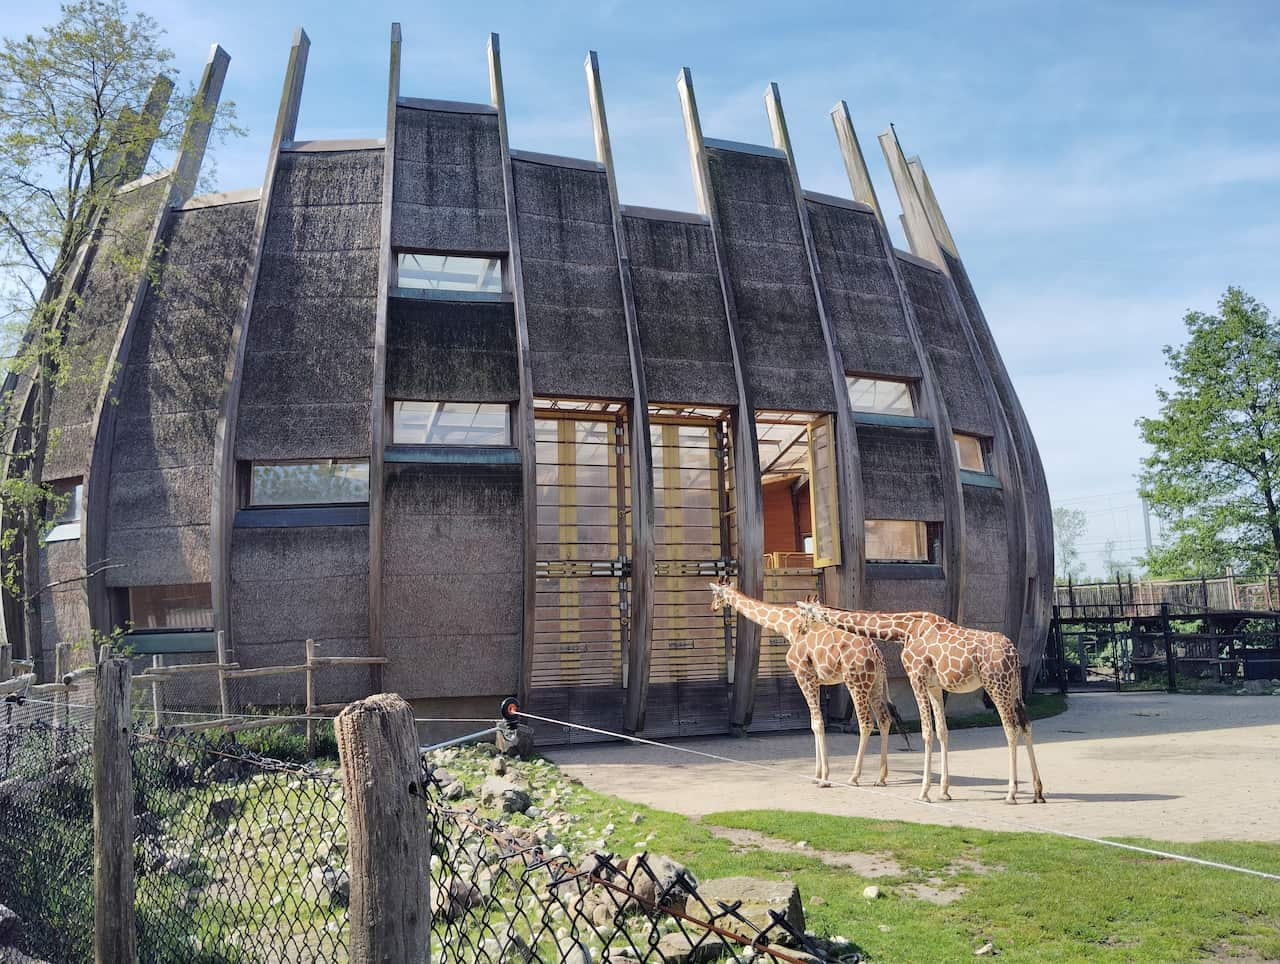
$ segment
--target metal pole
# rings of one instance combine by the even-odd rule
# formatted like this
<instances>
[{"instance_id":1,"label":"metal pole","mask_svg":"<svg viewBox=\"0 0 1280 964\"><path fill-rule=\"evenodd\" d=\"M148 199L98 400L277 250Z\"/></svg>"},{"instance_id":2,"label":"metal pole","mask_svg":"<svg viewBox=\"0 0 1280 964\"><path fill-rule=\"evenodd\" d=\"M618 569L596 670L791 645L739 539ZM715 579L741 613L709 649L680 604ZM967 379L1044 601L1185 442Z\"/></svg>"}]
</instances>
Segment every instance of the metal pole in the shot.
<instances>
[{"instance_id":1,"label":"metal pole","mask_svg":"<svg viewBox=\"0 0 1280 964\"><path fill-rule=\"evenodd\" d=\"M1141 502L1143 513L1146 552L1149 557L1152 550L1152 537L1151 532L1150 509L1149 504L1145 498L1141 498Z\"/></svg>"},{"instance_id":2,"label":"metal pole","mask_svg":"<svg viewBox=\"0 0 1280 964\"><path fill-rule=\"evenodd\" d=\"M1165 648L1168 684L1168 692L1172 693L1177 691L1176 676L1176 662L1173 649L1173 642L1169 614L1169 607L1167 602L1161 602L1161 624Z\"/></svg>"}]
</instances>

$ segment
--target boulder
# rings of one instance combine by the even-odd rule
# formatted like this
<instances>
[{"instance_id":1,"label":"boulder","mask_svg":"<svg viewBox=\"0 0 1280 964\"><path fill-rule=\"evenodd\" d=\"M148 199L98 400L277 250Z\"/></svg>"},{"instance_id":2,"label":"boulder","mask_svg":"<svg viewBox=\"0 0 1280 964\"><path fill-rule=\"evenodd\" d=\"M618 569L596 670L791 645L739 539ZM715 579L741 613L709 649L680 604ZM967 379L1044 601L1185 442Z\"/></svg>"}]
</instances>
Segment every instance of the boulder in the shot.
<instances>
[{"instance_id":1,"label":"boulder","mask_svg":"<svg viewBox=\"0 0 1280 964\"><path fill-rule=\"evenodd\" d=\"M456 801L462 799L466 794L465 784L458 780L454 780L445 787L443 791L443 799L447 801Z\"/></svg>"},{"instance_id":2,"label":"boulder","mask_svg":"<svg viewBox=\"0 0 1280 964\"><path fill-rule=\"evenodd\" d=\"M791 927L800 932L804 932L805 920L803 905L798 887L790 881L774 881L741 876L709 880L698 888L699 895L713 912L719 912L719 902L732 906L735 901L742 901L737 913L748 920L748 924L730 917L721 918L720 925L749 938L754 938L773 924L772 911L780 913ZM786 941L790 938L778 927L769 934L776 941Z\"/></svg>"},{"instance_id":3,"label":"boulder","mask_svg":"<svg viewBox=\"0 0 1280 964\"><path fill-rule=\"evenodd\" d=\"M452 875L438 887L432 889L433 912L436 917L451 922L463 916L473 908L483 903L483 896L477 887L458 877Z\"/></svg>"},{"instance_id":4,"label":"boulder","mask_svg":"<svg viewBox=\"0 0 1280 964\"><path fill-rule=\"evenodd\" d=\"M349 872L344 868L336 868L326 865L313 867L309 878L318 899L327 899L330 904L336 906L348 906L350 894L350 883Z\"/></svg>"},{"instance_id":5,"label":"boulder","mask_svg":"<svg viewBox=\"0 0 1280 964\"><path fill-rule=\"evenodd\" d=\"M512 724L505 722L498 725L495 740L495 746L498 752L508 756L514 756L526 759L532 757L534 750L534 736L532 728L523 724Z\"/></svg>"},{"instance_id":6,"label":"boulder","mask_svg":"<svg viewBox=\"0 0 1280 964\"><path fill-rule=\"evenodd\" d=\"M482 784L480 797L482 805L488 807L500 807L504 813L522 813L529 808L532 802L528 793L509 780L495 775L486 778Z\"/></svg>"},{"instance_id":7,"label":"boulder","mask_svg":"<svg viewBox=\"0 0 1280 964\"><path fill-rule=\"evenodd\" d=\"M632 856L626 863L624 870L631 889L646 907L628 906L626 910L641 910L659 903L660 897L662 909L684 911L689 893L680 880L687 880L695 889L698 883L695 877L682 865L664 855L651 856L641 853ZM633 899L629 905L637 905Z\"/></svg>"},{"instance_id":8,"label":"boulder","mask_svg":"<svg viewBox=\"0 0 1280 964\"><path fill-rule=\"evenodd\" d=\"M681 932L666 934L658 943L657 948L661 960L667 964L696 964L720 960L723 954L725 945L722 939L715 935L709 933L696 944ZM618 959L612 956L610 961Z\"/></svg>"},{"instance_id":9,"label":"boulder","mask_svg":"<svg viewBox=\"0 0 1280 964\"><path fill-rule=\"evenodd\" d=\"M6 906L0 903L0 947L7 945L16 944L20 935L21 921L18 915Z\"/></svg>"}]
</instances>

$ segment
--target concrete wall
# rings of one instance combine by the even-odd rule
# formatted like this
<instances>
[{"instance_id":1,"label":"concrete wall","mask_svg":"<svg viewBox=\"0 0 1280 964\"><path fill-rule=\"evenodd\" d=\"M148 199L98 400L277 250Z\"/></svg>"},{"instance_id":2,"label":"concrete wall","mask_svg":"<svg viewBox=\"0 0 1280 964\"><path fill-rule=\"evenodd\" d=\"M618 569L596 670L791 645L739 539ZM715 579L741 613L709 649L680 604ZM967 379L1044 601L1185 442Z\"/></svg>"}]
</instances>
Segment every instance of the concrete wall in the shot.
<instances>
[{"instance_id":1,"label":"concrete wall","mask_svg":"<svg viewBox=\"0 0 1280 964\"><path fill-rule=\"evenodd\" d=\"M535 395L551 396L629 398L632 394L631 370L605 172L514 159L513 169L525 302Z\"/></svg>"},{"instance_id":2,"label":"concrete wall","mask_svg":"<svg viewBox=\"0 0 1280 964\"><path fill-rule=\"evenodd\" d=\"M737 401L731 350L710 227L705 223L634 216L624 216L648 395L652 402L730 406Z\"/></svg>"},{"instance_id":3,"label":"concrete wall","mask_svg":"<svg viewBox=\"0 0 1280 964\"><path fill-rule=\"evenodd\" d=\"M833 412L835 401L811 277L788 167L784 158L711 148L708 153L711 182L723 232L730 278L736 303L745 377L756 409Z\"/></svg>"},{"instance_id":4,"label":"concrete wall","mask_svg":"<svg viewBox=\"0 0 1280 964\"><path fill-rule=\"evenodd\" d=\"M129 360L123 373L111 458L107 553L113 564L124 564L105 573L109 586L156 585L209 582L209 531L214 431L220 404L230 332L239 315L241 292L257 204L243 203L175 213L165 243L165 257L157 290L149 292L138 321Z\"/></svg>"},{"instance_id":5,"label":"concrete wall","mask_svg":"<svg viewBox=\"0 0 1280 964\"><path fill-rule=\"evenodd\" d=\"M395 174L391 241L393 248L403 248L483 253L506 251L508 244L497 122L495 113L461 113L439 110L422 110L402 106L397 109Z\"/></svg>"},{"instance_id":6,"label":"concrete wall","mask_svg":"<svg viewBox=\"0 0 1280 964\"><path fill-rule=\"evenodd\" d=\"M523 566L520 466L388 464L385 490L384 625L386 655L392 660L385 675L385 687L410 699L511 695L519 685L522 622Z\"/></svg>"}]
</instances>

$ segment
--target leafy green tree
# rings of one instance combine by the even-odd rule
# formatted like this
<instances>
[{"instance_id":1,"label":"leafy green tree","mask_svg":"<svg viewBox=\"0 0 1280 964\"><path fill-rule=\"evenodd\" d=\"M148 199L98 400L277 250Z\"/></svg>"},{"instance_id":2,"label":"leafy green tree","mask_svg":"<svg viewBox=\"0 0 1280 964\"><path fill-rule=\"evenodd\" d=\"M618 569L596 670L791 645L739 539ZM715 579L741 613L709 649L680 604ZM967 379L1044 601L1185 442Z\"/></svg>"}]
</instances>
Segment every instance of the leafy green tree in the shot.
<instances>
[{"instance_id":1,"label":"leafy green tree","mask_svg":"<svg viewBox=\"0 0 1280 964\"><path fill-rule=\"evenodd\" d=\"M1143 462L1139 489L1163 523L1165 537L1144 561L1152 575L1183 578L1201 573L1222 573L1230 564L1241 574L1272 570L1280 556L1280 319L1240 288L1229 287L1219 302L1217 315L1190 310L1184 317L1188 338L1183 347L1164 347L1172 379L1171 389L1157 389L1160 415L1136 422L1152 453Z\"/></svg>"},{"instance_id":2,"label":"leafy green tree","mask_svg":"<svg viewBox=\"0 0 1280 964\"><path fill-rule=\"evenodd\" d=\"M127 181L160 168L154 156L179 147L188 118L198 118L202 110L192 91L172 91L172 52L161 45L162 29L146 14L131 14L125 0L78 0L61 5L59 20L37 34L5 39L0 45L0 313L9 373L2 404L5 471L0 487L4 522L0 545L4 552L3 590L23 602L28 654L39 623L38 549L51 521L64 507L44 478L44 468L57 439L50 426L51 396L60 387L80 378L101 386L109 360L84 349L85 339L76 338L80 300L75 281L77 259L96 242L101 256L126 273L153 268L155 252L147 250L148 218L128 217L119 190ZM234 105L222 104L213 136L237 131L232 124Z\"/></svg>"},{"instance_id":3,"label":"leafy green tree","mask_svg":"<svg viewBox=\"0 0 1280 964\"><path fill-rule=\"evenodd\" d=\"M1079 578L1083 571L1083 566L1080 559L1079 544L1088 527L1087 514L1082 510L1059 506L1053 509L1054 545L1057 568L1057 578L1062 581Z\"/></svg>"}]
</instances>

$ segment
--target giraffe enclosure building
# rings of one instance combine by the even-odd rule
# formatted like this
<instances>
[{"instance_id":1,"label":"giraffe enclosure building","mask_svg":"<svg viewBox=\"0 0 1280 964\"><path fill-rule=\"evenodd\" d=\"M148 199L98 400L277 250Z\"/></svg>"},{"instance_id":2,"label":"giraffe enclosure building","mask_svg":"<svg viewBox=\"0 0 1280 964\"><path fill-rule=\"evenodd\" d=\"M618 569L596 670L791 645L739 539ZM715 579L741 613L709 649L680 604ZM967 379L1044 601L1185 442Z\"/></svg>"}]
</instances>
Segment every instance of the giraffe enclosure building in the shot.
<instances>
[{"instance_id":1,"label":"giraffe enclosure building","mask_svg":"<svg viewBox=\"0 0 1280 964\"><path fill-rule=\"evenodd\" d=\"M865 153L843 102L832 111L832 149L848 169L849 197L814 193L801 187L778 88L764 91L758 144L720 140L702 129L691 72L677 76L670 109L683 111L697 211L629 207L614 172L600 63L588 56L582 125L594 125L594 158L534 154L509 143L498 37L489 38L490 89L473 103L428 99L400 89L401 35L392 27L385 126L366 140L310 141L296 127L310 41L296 33L261 188L192 197L202 147L188 144L173 168L124 187L74 279L82 297L66 337L107 360L100 378L60 384L50 406L57 438L43 475L71 499L41 551L39 626L27 634L21 605L5 600L6 637L49 678L56 644L123 626L135 654L211 661L221 632L227 659L247 668L301 663L308 637L321 655L386 656L385 666L338 667L318 677L316 703L332 704L386 688L430 715L491 716L502 696L518 693L530 711L563 720L660 736L808 727L806 706L785 662L786 642L711 606L708 583L726 575L753 597L786 603L813 593L838 608L929 611L1013 638L1033 674L1047 635L1052 584L1050 505L1036 444L923 165L904 156L892 130ZM884 155L911 250L895 249L865 163ZM301 705L301 675L244 680L246 705ZM216 104L229 58L215 47L199 93ZM157 242L157 272L143 272L112 248ZM892 685L905 686L898 655L886 647ZM25 380L9 379L21 413ZM555 727L542 739L580 739Z\"/></svg>"}]
</instances>

